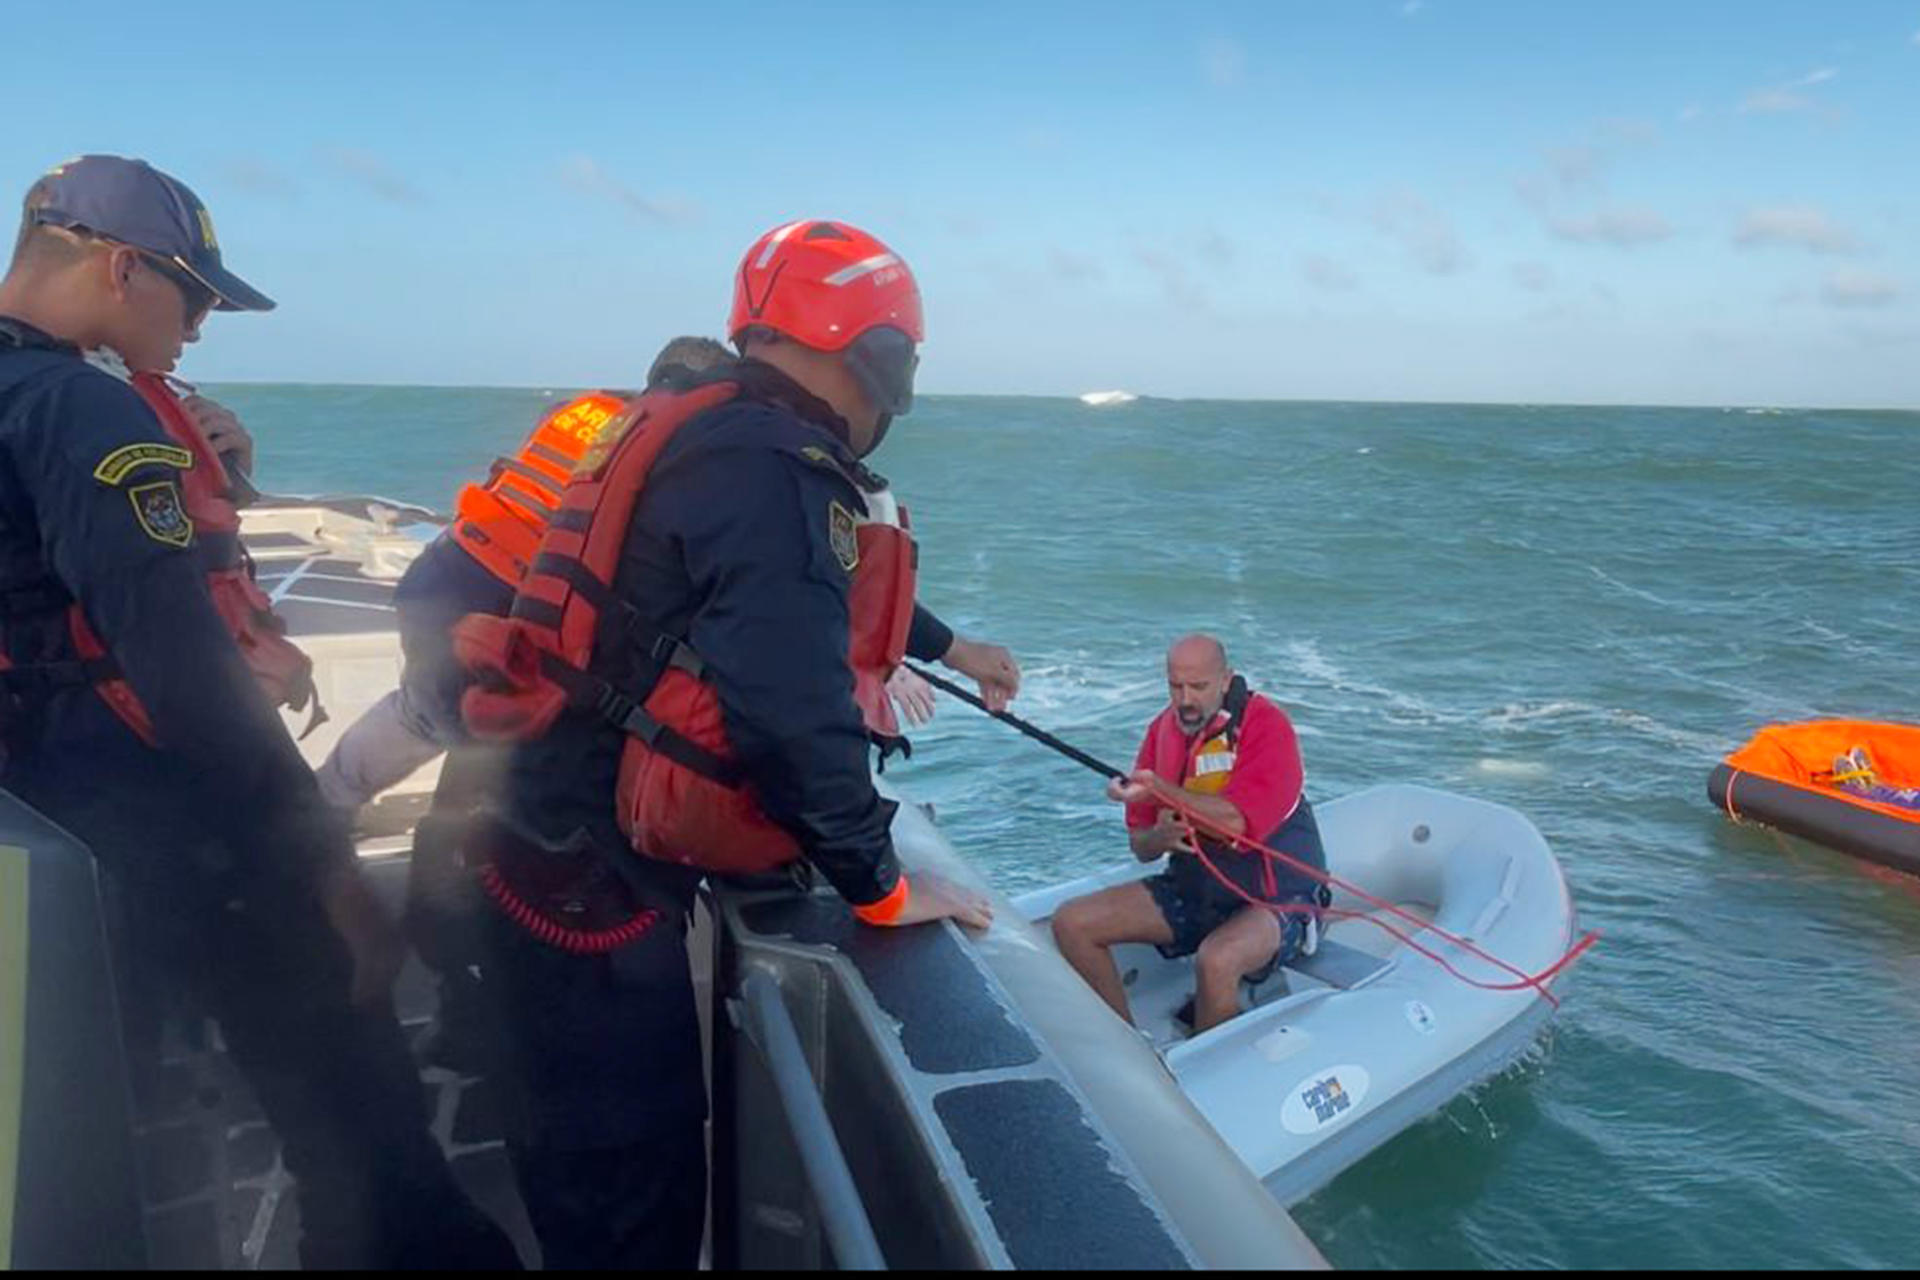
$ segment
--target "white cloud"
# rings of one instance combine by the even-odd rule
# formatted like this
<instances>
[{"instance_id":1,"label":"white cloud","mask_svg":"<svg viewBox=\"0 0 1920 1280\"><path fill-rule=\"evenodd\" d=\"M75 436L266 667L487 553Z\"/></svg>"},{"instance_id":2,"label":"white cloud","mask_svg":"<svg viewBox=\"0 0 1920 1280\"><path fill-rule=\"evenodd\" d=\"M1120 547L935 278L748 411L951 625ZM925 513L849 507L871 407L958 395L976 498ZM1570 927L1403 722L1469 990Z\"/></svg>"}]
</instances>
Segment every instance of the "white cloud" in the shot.
<instances>
[{"instance_id":1,"label":"white cloud","mask_svg":"<svg viewBox=\"0 0 1920 1280\"><path fill-rule=\"evenodd\" d=\"M1544 292L1551 288L1553 281L1552 271L1545 264L1535 261L1516 263L1512 271L1515 282L1521 287L1533 292Z\"/></svg>"},{"instance_id":2,"label":"white cloud","mask_svg":"<svg viewBox=\"0 0 1920 1280\"><path fill-rule=\"evenodd\" d=\"M1626 146L1654 146L1660 141L1660 130L1657 124L1649 120L1627 117L1611 117L1598 122L1599 132L1605 141Z\"/></svg>"},{"instance_id":3,"label":"white cloud","mask_svg":"<svg viewBox=\"0 0 1920 1280\"><path fill-rule=\"evenodd\" d=\"M223 175L229 184L248 193L283 199L292 198L300 189L289 179L263 162L251 157L238 157L224 166Z\"/></svg>"},{"instance_id":4,"label":"white cloud","mask_svg":"<svg viewBox=\"0 0 1920 1280\"><path fill-rule=\"evenodd\" d=\"M1542 149L1543 170L1521 175L1515 186L1523 201L1540 213L1565 212L1570 204L1589 199L1598 201L1606 198L1608 174L1618 161L1634 152L1658 145L1661 130L1649 120L1616 117L1598 120L1588 129L1584 140Z\"/></svg>"},{"instance_id":5,"label":"white cloud","mask_svg":"<svg viewBox=\"0 0 1920 1280\"><path fill-rule=\"evenodd\" d=\"M1064 135L1058 130L1040 126L1029 126L1020 130L1016 136L1016 144L1025 150L1040 154L1055 154L1064 150L1066 143Z\"/></svg>"},{"instance_id":6,"label":"white cloud","mask_svg":"<svg viewBox=\"0 0 1920 1280\"><path fill-rule=\"evenodd\" d=\"M1157 250L1139 249L1134 254L1136 261L1158 279L1169 301L1181 309L1193 313L1207 313L1211 311L1211 302L1205 289L1194 279L1185 263Z\"/></svg>"},{"instance_id":7,"label":"white cloud","mask_svg":"<svg viewBox=\"0 0 1920 1280\"><path fill-rule=\"evenodd\" d=\"M1317 189L1306 193L1306 200L1310 208L1319 216L1338 222L1348 222L1358 215L1350 210L1347 202L1340 197L1328 191Z\"/></svg>"},{"instance_id":8,"label":"white cloud","mask_svg":"<svg viewBox=\"0 0 1920 1280\"><path fill-rule=\"evenodd\" d=\"M1201 69L1208 83L1218 89L1235 89L1245 81L1247 58L1244 47L1233 41L1220 37L1213 37L1203 42L1201 48Z\"/></svg>"},{"instance_id":9,"label":"white cloud","mask_svg":"<svg viewBox=\"0 0 1920 1280\"><path fill-rule=\"evenodd\" d=\"M412 204L423 201L422 192L370 151L352 148L331 147L321 149L320 156L336 170L379 197L394 203Z\"/></svg>"},{"instance_id":10,"label":"white cloud","mask_svg":"<svg viewBox=\"0 0 1920 1280\"><path fill-rule=\"evenodd\" d=\"M1449 219L1418 196L1403 192L1382 199L1373 217L1375 228L1398 241L1424 270L1437 275L1453 274L1466 266L1468 260Z\"/></svg>"},{"instance_id":11,"label":"white cloud","mask_svg":"<svg viewBox=\"0 0 1920 1280\"><path fill-rule=\"evenodd\" d=\"M610 174L591 156L576 153L562 163L561 180L580 192L610 200L634 216L650 221L665 223L690 221L698 212L690 203L675 197L650 197L633 189Z\"/></svg>"},{"instance_id":12,"label":"white cloud","mask_svg":"<svg viewBox=\"0 0 1920 1280\"><path fill-rule=\"evenodd\" d=\"M1742 114L1776 114L1816 110L1820 104L1802 91L1833 81L1839 73L1836 68L1822 67L1786 84L1762 88L1747 95L1738 109Z\"/></svg>"},{"instance_id":13,"label":"white cloud","mask_svg":"<svg viewBox=\"0 0 1920 1280\"><path fill-rule=\"evenodd\" d=\"M1349 291L1357 287L1358 281L1351 271L1339 263L1321 254L1312 254L1302 258L1299 265L1302 278L1316 288L1330 292Z\"/></svg>"},{"instance_id":14,"label":"white cloud","mask_svg":"<svg viewBox=\"0 0 1920 1280\"><path fill-rule=\"evenodd\" d=\"M1401 14L1406 17L1413 17L1422 11L1425 7L1425 0L1405 0L1400 9ZM1920 35L1915 38L1920 41Z\"/></svg>"},{"instance_id":15,"label":"white cloud","mask_svg":"<svg viewBox=\"0 0 1920 1280\"><path fill-rule=\"evenodd\" d=\"M1835 223L1823 211L1810 207L1781 207L1748 211L1734 235L1734 243L1743 248L1773 245L1799 247L1817 253L1844 254L1855 250L1857 243L1851 232Z\"/></svg>"},{"instance_id":16,"label":"white cloud","mask_svg":"<svg viewBox=\"0 0 1920 1280\"><path fill-rule=\"evenodd\" d=\"M1574 187L1584 185L1597 178L1603 165L1603 158L1600 150L1592 145L1580 145L1548 148L1545 153L1548 168L1563 186Z\"/></svg>"},{"instance_id":17,"label":"white cloud","mask_svg":"<svg viewBox=\"0 0 1920 1280\"><path fill-rule=\"evenodd\" d=\"M1688 105L1678 113L1678 120L1683 123L1689 123L1698 119L1704 114L1704 108L1697 103Z\"/></svg>"},{"instance_id":18,"label":"white cloud","mask_svg":"<svg viewBox=\"0 0 1920 1280\"><path fill-rule=\"evenodd\" d=\"M1077 254L1055 246L1049 252L1049 267L1055 277L1063 282L1076 284L1099 280L1104 274L1098 261L1090 256Z\"/></svg>"},{"instance_id":19,"label":"white cloud","mask_svg":"<svg viewBox=\"0 0 1920 1280\"><path fill-rule=\"evenodd\" d=\"M1671 225L1659 213L1643 208L1620 208L1600 211L1590 215L1554 218L1549 223L1551 230L1561 238L1582 243L1606 244L1624 248L1666 240L1674 233Z\"/></svg>"},{"instance_id":20,"label":"white cloud","mask_svg":"<svg viewBox=\"0 0 1920 1280\"><path fill-rule=\"evenodd\" d=\"M1821 297L1830 307L1855 308L1885 306L1897 300L1901 294L1900 283L1888 275L1849 269L1841 269L1830 273L1822 284Z\"/></svg>"}]
</instances>

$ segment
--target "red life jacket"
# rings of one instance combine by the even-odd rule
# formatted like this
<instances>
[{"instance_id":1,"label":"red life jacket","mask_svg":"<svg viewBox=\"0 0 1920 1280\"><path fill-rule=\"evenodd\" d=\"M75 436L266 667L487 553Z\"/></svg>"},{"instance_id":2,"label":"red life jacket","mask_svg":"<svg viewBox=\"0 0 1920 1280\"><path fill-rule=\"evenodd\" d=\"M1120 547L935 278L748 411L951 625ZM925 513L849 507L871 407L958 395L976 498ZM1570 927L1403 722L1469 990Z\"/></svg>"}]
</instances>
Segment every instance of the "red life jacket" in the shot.
<instances>
[{"instance_id":1,"label":"red life jacket","mask_svg":"<svg viewBox=\"0 0 1920 1280\"><path fill-rule=\"evenodd\" d=\"M227 470L162 376L145 371L131 376L130 385L154 413L168 437L188 454L191 462L177 473L181 506L191 523L195 551L204 568L210 599L250 670L274 705L300 710L315 698L310 659L285 636L285 626L253 579L251 565L239 536L240 516L229 496L232 486ZM59 673L53 684L91 684L108 706L149 746L159 745L151 719L79 606L56 584L48 583L41 594L51 602L64 602L68 636L79 662L71 664L43 664L46 671ZM0 654L0 671L31 672L35 666L17 667ZM314 725L325 718L315 699Z\"/></svg>"},{"instance_id":2,"label":"red life jacket","mask_svg":"<svg viewBox=\"0 0 1920 1280\"><path fill-rule=\"evenodd\" d=\"M657 389L634 400L583 459L550 522L508 618L471 614L455 628L455 651L477 679L463 698L463 715L474 736L494 742L537 739L569 708L592 710L626 732L615 795L617 820L633 848L646 856L721 873L761 873L796 859L801 851L791 834L768 818L742 783L715 693L698 654L613 595L613 581L636 507L657 458L684 424L738 396L739 384L723 380L684 391ZM859 554L848 599L852 619L849 658L870 731L898 732L885 696L884 681L903 658L914 602L914 547L901 525L871 522L856 527ZM603 614L610 609L626 613L626 626L606 629L628 651L614 656L595 652ZM635 665L658 674L641 686L617 687L597 674L601 669L628 670Z\"/></svg>"},{"instance_id":3,"label":"red life jacket","mask_svg":"<svg viewBox=\"0 0 1920 1280\"><path fill-rule=\"evenodd\" d=\"M458 496L449 535L478 562L506 584L517 588L538 550L550 514L557 508L575 465L604 428L628 406L628 398L609 392L594 392L579 396L546 416L524 442L516 457L497 459L486 483L466 486Z\"/></svg>"},{"instance_id":4,"label":"red life jacket","mask_svg":"<svg viewBox=\"0 0 1920 1280\"><path fill-rule=\"evenodd\" d=\"M274 706L300 711L315 697L311 659L285 636L285 625L254 580L250 561L240 540L240 514L229 497L232 486L227 470L192 418L161 376L147 371L133 375L129 383L156 416L169 437L192 455L192 465L179 474L181 503L194 527L195 547L205 569L210 598L248 666ZM127 682L114 673L96 682L96 689L109 706L147 743L157 743L150 717ZM82 662L93 663L108 659L106 647L93 632L78 604L69 611L71 637ZM315 724L323 718L315 702Z\"/></svg>"}]
</instances>

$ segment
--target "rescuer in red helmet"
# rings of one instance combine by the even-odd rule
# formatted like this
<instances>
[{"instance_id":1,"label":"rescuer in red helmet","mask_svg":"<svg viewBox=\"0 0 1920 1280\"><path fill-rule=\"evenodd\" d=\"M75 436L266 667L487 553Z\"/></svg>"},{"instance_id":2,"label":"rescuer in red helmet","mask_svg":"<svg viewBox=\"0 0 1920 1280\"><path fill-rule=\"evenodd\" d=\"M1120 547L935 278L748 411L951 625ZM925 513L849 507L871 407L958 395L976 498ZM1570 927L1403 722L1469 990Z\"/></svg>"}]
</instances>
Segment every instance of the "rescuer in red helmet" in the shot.
<instances>
[{"instance_id":1,"label":"rescuer in red helmet","mask_svg":"<svg viewBox=\"0 0 1920 1280\"><path fill-rule=\"evenodd\" d=\"M977 929L991 923L987 899L928 872L902 873L889 836L893 808L871 781L869 743L890 731L884 681L906 653L939 658L953 639L914 606L914 551L903 515L862 461L909 408L923 327L919 292L907 264L872 236L839 222L805 220L782 225L752 245L736 274L730 334L742 359L644 394L603 430L576 467L507 616L471 615L456 630L456 648L474 679L462 712L475 739L507 747L493 769L473 765L476 789L497 795L498 816L476 823L464 853L497 908L486 916L485 984L504 1019L499 1067L520 1186L548 1268L695 1267L705 1206L705 1077L684 933L695 887L703 876L763 872L803 859L817 869L868 926L901 926L950 917Z\"/></svg>"}]
</instances>

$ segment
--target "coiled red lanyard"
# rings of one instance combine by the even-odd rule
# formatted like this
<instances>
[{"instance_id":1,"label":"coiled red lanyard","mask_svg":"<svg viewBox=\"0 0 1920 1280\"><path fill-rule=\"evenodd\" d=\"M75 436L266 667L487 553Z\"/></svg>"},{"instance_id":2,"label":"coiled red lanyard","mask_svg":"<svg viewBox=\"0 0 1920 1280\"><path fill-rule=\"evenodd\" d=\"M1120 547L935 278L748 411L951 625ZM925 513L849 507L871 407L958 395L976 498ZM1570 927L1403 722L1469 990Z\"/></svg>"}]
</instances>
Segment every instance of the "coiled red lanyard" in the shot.
<instances>
[{"instance_id":1,"label":"coiled red lanyard","mask_svg":"<svg viewBox=\"0 0 1920 1280\"><path fill-rule=\"evenodd\" d=\"M661 913L649 907L620 925L603 930L578 930L552 921L515 893L493 865L487 864L480 870L480 881L485 892L513 922L526 930L543 943L575 955L590 956L605 955L641 938L658 922Z\"/></svg>"}]
</instances>

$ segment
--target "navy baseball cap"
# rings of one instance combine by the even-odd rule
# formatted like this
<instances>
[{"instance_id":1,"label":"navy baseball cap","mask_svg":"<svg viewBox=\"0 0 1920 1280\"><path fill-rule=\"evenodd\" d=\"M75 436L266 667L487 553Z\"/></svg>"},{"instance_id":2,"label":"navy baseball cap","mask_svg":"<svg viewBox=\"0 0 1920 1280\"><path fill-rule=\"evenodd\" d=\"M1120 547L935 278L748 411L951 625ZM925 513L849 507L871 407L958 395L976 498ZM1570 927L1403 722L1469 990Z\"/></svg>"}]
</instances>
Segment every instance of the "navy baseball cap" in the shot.
<instances>
[{"instance_id":1,"label":"navy baseball cap","mask_svg":"<svg viewBox=\"0 0 1920 1280\"><path fill-rule=\"evenodd\" d=\"M216 297L216 309L228 311L268 311L277 305L224 267L210 215L203 204L186 185L141 160L105 155L85 155L54 168L34 187L27 215L32 223L84 231L155 254L191 276Z\"/></svg>"}]
</instances>

